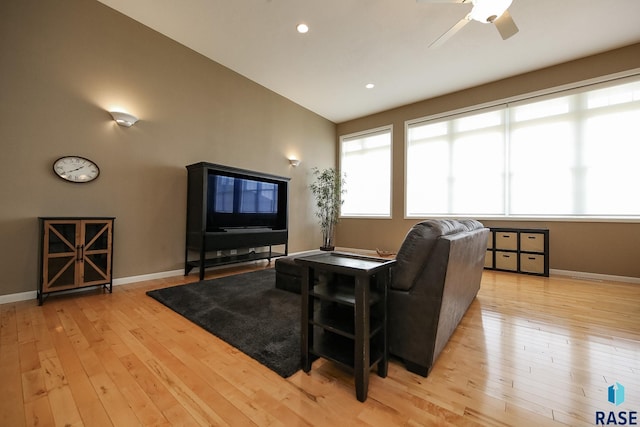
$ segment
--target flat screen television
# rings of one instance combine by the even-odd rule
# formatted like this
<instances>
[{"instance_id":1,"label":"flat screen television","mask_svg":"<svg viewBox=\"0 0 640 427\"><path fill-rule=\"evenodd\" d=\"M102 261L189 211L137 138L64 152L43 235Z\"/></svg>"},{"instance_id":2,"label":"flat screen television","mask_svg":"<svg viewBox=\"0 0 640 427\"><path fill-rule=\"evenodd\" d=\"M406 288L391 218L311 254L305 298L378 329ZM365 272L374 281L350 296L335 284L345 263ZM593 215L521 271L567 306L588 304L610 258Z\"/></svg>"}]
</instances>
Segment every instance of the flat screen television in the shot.
<instances>
[{"instance_id":1,"label":"flat screen television","mask_svg":"<svg viewBox=\"0 0 640 427\"><path fill-rule=\"evenodd\" d=\"M237 174L231 172L210 170L207 179L207 222L206 231L211 232L217 232L257 228L277 230L287 229L287 183L265 177Z\"/></svg>"}]
</instances>

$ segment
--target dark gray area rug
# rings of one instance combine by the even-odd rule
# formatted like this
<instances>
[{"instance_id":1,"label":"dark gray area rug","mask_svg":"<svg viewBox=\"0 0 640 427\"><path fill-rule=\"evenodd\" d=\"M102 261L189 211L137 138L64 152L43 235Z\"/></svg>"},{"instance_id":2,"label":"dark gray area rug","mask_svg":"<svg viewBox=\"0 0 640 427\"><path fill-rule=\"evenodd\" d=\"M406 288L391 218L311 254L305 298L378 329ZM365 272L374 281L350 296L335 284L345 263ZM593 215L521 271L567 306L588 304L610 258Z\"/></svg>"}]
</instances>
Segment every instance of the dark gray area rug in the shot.
<instances>
[{"instance_id":1,"label":"dark gray area rug","mask_svg":"<svg viewBox=\"0 0 640 427\"><path fill-rule=\"evenodd\" d=\"M186 318L240 350L285 378L300 370L300 338L301 296L297 294L275 288L275 269L265 269L211 280L150 291L147 294Z\"/></svg>"}]
</instances>

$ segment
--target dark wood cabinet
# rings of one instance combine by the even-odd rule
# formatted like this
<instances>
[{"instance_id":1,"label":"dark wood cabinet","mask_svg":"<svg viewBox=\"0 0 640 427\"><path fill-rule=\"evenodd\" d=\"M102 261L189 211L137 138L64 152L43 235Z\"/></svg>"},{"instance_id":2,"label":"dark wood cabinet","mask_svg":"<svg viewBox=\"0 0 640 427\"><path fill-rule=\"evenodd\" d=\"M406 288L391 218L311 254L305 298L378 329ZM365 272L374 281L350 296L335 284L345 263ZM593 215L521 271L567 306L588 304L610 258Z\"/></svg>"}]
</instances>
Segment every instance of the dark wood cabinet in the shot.
<instances>
[{"instance_id":1,"label":"dark wood cabinet","mask_svg":"<svg viewBox=\"0 0 640 427\"><path fill-rule=\"evenodd\" d=\"M42 304L44 296L54 292L92 286L102 286L112 292L112 267L114 218L110 218L40 217L39 221L40 229L40 244L39 283L37 295L39 304Z\"/></svg>"},{"instance_id":2,"label":"dark wood cabinet","mask_svg":"<svg viewBox=\"0 0 640 427\"><path fill-rule=\"evenodd\" d=\"M388 364L387 333L387 295L390 278L390 268L396 261L339 253L322 254L296 258L296 262L303 266L302 291L301 361L304 372L310 372L313 356L322 357L350 368L354 370L357 400L363 401L367 398L369 371L376 363L379 377L386 377Z\"/></svg>"},{"instance_id":3,"label":"dark wood cabinet","mask_svg":"<svg viewBox=\"0 0 640 427\"><path fill-rule=\"evenodd\" d=\"M185 249L185 276L194 268L199 268L199 278L203 281L205 268L241 262L273 258L288 255L288 178L259 172L203 162L187 166L188 175L186 240Z\"/></svg>"},{"instance_id":4,"label":"dark wood cabinet","mask_svg":"<svg viewBox=\"0 0 640 427\"><path fill-rule=\"evenodd\" d=\"M495 228L491 228L485 261L485 268L490 269L545 276L549 277L549 229Z\"/></svg>"}]
</instances>

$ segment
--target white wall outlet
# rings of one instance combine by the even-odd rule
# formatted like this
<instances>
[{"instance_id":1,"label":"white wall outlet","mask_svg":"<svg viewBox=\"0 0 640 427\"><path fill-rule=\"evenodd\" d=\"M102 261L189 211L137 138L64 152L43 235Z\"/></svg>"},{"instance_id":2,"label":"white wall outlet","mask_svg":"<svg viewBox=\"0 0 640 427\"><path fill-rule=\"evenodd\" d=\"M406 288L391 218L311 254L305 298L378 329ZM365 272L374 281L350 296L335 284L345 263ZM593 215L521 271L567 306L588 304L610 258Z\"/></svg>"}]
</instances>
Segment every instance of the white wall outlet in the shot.
<instances>
[{"instance_id":1,"label":"white wall outlet","mask_svg":"<svg viewBox=\"0 0 640 427\"><path fill-rule=\"evenodd\" d=\"M230 251L230 255L235 255L237 254L237 250L235 249L231 249Z\"/></svg>"}]
</instances>

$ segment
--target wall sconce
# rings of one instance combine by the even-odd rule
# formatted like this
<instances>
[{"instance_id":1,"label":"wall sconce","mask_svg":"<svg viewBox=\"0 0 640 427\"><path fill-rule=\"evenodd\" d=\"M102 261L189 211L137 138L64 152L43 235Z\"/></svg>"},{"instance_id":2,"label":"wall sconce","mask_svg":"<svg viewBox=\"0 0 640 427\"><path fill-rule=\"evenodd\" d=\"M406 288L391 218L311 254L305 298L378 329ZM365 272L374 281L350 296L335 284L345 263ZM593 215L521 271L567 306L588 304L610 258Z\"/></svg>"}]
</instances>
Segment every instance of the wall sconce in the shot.
<instances>
[{"instance_id":1,"label":"wall sconce","mask_svg":"<svg viewBox=\"0 0 640 427\"><path fill-rule=\"evenodd\" d=\"M118 125L126 127L130 127L138 121L138 118L130 114L124 112L116 111L111 111L110 113L114 120Z\"/></svg>"},{"instance_id":2,"label":"wall sconce","mask_svg":"<svg viewBox=\"0 0 640 427\"><path fill-rule=\"evenodd\" d=\"M289 162L292 167L297 167L299 165L301 161L297 159L293 158L291 158L290 157Z\"/></svg>"}]
</instances>

